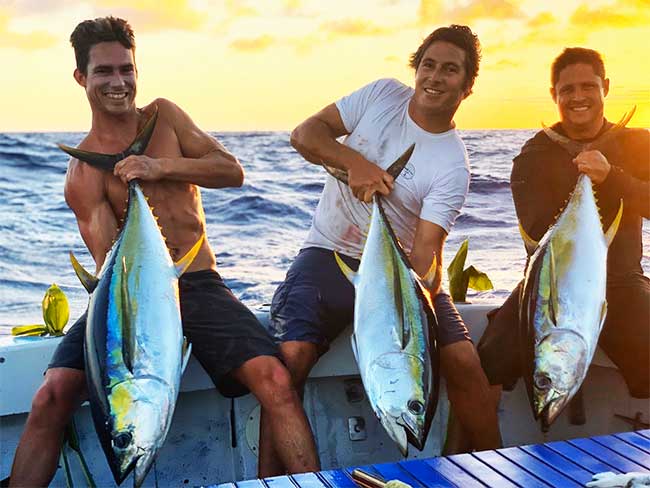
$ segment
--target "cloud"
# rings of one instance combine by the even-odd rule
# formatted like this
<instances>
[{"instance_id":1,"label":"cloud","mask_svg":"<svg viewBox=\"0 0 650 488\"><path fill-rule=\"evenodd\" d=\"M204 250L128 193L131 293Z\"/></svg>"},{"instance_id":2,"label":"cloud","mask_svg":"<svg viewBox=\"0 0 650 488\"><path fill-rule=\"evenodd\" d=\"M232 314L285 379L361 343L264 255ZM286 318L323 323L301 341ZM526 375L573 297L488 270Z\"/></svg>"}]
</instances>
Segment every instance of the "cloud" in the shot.
<instances>
[{"instance_id":1,"label":"cloud","mask_svg":"<svg viewBox=\"0 0 650 488\"><path fill-rule=\"evenodd\" d=\"M480 19L496 19L500 20L519 19L525 17L519 7L507 0L473 0L465 6L458 7L448 12L449 16L454 19L454 22L469 22Z\"/></svg>"},{"instance_id":2,"label":"cloud","mask_svg":"<svg viewBox=\"0 0 650 488\"><path fill-rule=\"evenodd\" d=\"M275 38L269 35L264 35L257 38L247 39L239 39L235 40L230 43L230 47L235 50L243 52L257 52L262 51L268 48L272 45L276 43Z\"/></svg>"},{"instance_id":3,"label":"cloud","mask_svg":"<svg viewBox=\"0 0 650 488\"><path fill-rule=\"evenodd\" d=\"M158 31L172 29L192 31L200 30L206 19L206 14L191 7L189 0L101 0L95 3L102 15L115 15L125 18L132 24L137 32L150 31Z\"/></svg>"},{"instance_id":4,"label":"cloud","mask_svg":"<svg viewBox=\"0 0 650 488\"><path fill-rule=\"evenodd\" d=\"M225 5L229 15L232 17L240 18L245 17L255 17L259 16L259 12L254 8L249 6L246 1L238 0L226 0Z\"/></svg>"},{"instance_id":5,"label":"cloud","mask_svg":"<svg viewBox=\"0 0 650 488\"><path fill-rule=\"evenodd\" d=\"M26 33L22 33L11 31L9 27L9 22L10 18L9 14L0 10L0 48L14 48L28 51L44 49L51 47L59 42L58 38L44 31L34 31Z\"/></svg>"},{"instance_id":6,"label":"cloud","mask_svg":"<svg viewBox=\"0 0 650 488\"><path fill-rule=\"evenodd\" d=\"M421 26L428 26L439 21L441 17L443 9L442 4L440 0L421 0L418 10L418 21Z\"/></svg>"},{"instance_id":7,"label":"cloud","mask_svg":"<svg viewBox=\"0 0 650 488\"><path fill-rule=\"evenodd\" d=\"M322 24L320 30L327 32L333 37L338 36L372 36L383 35L391 33L392 29L376 25L370 22L359 19L347 19L343 20L331 21Z\"/></svg>"},{"instance_id":8,"label":"cloud","mask_svg":"<svg viewBox=\"0 0 650 488\"><path fill-rule=\"evenodd\" d=\"M555 25L557 21L555 17L551 13L547 12L543 12L532 18L528 20L527 25L532 28L543 28L549 26Z\"/></svg>"},{"instance_id":9,"label":"cloud","mask_svg":"<svg viewBox=\"0 0 650 488\"><path fill-rule=\"evenodd\" d=\"M633 1L620 1L613 5L593 8L583 4L575 10L570 19L570 23L576 26L602 27L617 28L639 26L647 25L650 20L650 2L645 2L637 0Z\"/></svg>"}]
</instances>

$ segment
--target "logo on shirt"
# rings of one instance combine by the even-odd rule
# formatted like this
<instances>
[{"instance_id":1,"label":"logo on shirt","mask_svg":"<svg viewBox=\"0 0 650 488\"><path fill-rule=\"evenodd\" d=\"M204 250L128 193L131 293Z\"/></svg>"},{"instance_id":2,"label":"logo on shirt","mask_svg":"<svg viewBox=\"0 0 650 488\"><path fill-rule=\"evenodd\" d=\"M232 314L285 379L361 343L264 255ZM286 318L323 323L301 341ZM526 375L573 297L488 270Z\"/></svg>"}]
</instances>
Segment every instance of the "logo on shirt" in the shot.
<instances>
[{"instance_id":1,"label":"logo on shirt","mask_svg":"<svg viewBox=\"0 0 650 488\"><path fill-rule=\"evenodd\" d=\"M405 179L409 180L413 179L413 178L415 174L415 169L412 164L407 164L402 171L400 175L404 177Z\"/></svg>"}]
</instances>

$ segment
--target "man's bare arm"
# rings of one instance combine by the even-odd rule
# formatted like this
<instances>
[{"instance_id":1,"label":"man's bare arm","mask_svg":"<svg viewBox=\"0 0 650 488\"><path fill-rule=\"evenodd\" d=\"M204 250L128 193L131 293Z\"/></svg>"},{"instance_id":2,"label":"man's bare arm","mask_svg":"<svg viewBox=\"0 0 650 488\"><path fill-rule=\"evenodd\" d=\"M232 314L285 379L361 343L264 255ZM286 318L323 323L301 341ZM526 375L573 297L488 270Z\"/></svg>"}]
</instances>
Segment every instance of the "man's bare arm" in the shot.
<instances>
[{"instance_id":1,"label":"man's bare arm","mask_svg":"<svg viewBox=\"0 0 650 488\"><path fill-rule=\"evenodd\" d=\"M349 184L354 196L363 201L370 202L374 193L378 192L387 196L393 188L393 179L388 173L369 161L358 152L336 140L340 136L348 134L335 103L331 104L307 119L294 129L291 135L291 144L307 161L317 164L325 164L347 171Z\"/></svg>"},{"instance_id":2,"label":"man's bare arm","mask_svg":"<svg viewBox=\"0 0 650 488\"><path fill-rule=\"evenodd\" d=\"M66 177L64 192L67 204L73 211L77 220L80 233L96 264L96 272L98 273L110 248L118 232L118 225L117 220L108 200L105 191L103 175L101 171L73 159L70 163Z\"/></svg>"},{"instance_id":3,"label":"man's bare arm","mask_svg":"<svg viewBox=\"0 0 650 488\"><path fill-rule=\"evenodd\" d=\"M186 182L209 188L238 187L242 185L244 177L243 169L235 156L231 154L214 138L197 127L188 114L168 100L159 99L154 102L159 107L159 122L167 122L173 127L183 155L178 157L152 158L144 155L127 157L115 166L114 174L126 182L136 178L148 181L167 179Z\"/></svg>"},{"instance_id":4,"label":"man's bare arm","mask_svg":"<svg viewBox=\"0 0 650 488\"><path fill-rule=\"evenodd\" d=\"M438 225L420 218L417 224L413 247L410 256L410 261L413 268L420 277L424 277L431 266L434 256L437 258L436 275L431 287L430 286L431 295L434 296L440 291L440 287L442 276L442 260L444 243L446 239L447 233L443 228Z\"/></svg>"}]
</instances>

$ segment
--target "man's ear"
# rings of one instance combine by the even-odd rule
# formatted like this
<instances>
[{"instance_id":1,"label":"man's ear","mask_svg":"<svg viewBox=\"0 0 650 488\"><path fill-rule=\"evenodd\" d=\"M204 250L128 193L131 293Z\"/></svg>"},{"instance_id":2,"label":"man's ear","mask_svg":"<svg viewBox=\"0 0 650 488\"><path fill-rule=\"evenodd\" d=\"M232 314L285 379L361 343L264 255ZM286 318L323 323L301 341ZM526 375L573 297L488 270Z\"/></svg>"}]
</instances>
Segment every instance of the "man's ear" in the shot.
<instances>
[{"instance_id":1,"label":"man's ear","mask_svg":"<svg viewBox=\"0 0 650 488\"><path fill-rule=\"evenodd\" d=\"M555 88L556 87L551 87L549 91L550 91L551 96L554 102L557 104L557 94Z\"/></svg>"},{"instance_id":2,"label":"man's ear","mask_svg":"<svg viewBox=\"0 0 650 488\"><path fill-rule=\"evenodd\" d=\"M73 76L76 81L80 86L85 87L86 87L86 75L84 75L78 68L74 70Z\"/></svg>"},{"instance_id":3,"label":"man's ear","mask_svg":"<svg viewBox=\"0 0 650 488\"><path fill-rule=\"evenodd\" d=\"M609 78L605 78L603 81L603 91L605 98L608 94L609 90L610 82Z\"/></svg>"}]
</instances>

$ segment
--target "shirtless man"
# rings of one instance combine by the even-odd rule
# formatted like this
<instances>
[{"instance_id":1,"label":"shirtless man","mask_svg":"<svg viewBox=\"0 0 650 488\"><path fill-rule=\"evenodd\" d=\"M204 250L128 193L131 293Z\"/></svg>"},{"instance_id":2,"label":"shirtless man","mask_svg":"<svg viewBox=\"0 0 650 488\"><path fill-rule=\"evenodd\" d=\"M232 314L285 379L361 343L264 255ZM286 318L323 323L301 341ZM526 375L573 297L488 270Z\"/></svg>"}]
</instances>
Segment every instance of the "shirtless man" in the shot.
<instances>
[{"instance_id":1,"label":"shirtless man","mask_svg":"<svg viewBox=\"0 0 650 488\"><path fill-rule=\"evenodd\" d=\"M128 147L146 120L158 109L157 124L144 155L127 157L116 165L112 175L75 159L70 160L65 185L65 198L76 217L81 235L99 270L118 232L125 213L128 181L138 178L153 208L166 239L172 259L179 260L205 232L205 220L198 186L213 188L242 186L243 170L238 161L215 139L199 129L185 112L168 100L158 99L141 109L136 109L137 70L134 57L135 45L133 31L125 20L109 17L81 22L70 36L77 63L74 78L85 90L92 113L92 127L78 148L86 151L115 154ZM290 375L280 361L276 346L252 313L235 298L216 271L216 258L205 239L198 255L179 281L180 299L184 333L193 346L193 353L225 396L240 396L250 389L266 411L271 413L276 448L289 472L313 471L319 468L313 437L298 396L292 387ZM36 394L13 463L10 486L46 486L55 474L65 426L86 396L83 349L85 314L70 329L55 352L42 385Z\"/></svg>"}]
</instances>

